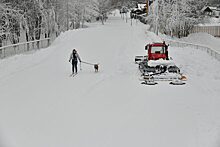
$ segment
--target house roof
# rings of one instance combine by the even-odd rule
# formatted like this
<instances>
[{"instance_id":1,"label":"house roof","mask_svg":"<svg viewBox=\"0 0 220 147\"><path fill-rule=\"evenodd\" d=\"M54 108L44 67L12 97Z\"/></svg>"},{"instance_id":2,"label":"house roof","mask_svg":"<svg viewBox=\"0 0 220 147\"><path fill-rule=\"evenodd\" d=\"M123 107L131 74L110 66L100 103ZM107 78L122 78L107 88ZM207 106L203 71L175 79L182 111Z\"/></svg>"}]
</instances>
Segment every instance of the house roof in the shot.
<instances>
[{"instance_id":1,"label":"house roof","mask_svg":"<svg viewBox=\"0 0 220 147\"><path fill-rule=\"evenodd\" d=\"M217 7L208 7L212 10L217 10Z\"/></svg>"},{"instance_id":2,"label":"house roof","mask_svg":"<svg viewBox=\"0 0 220 147\"><path fill-rule=\"evenodd\" d=\"M138 4L138 9L142 9L146 7L146 4Z\"/></svg>"},{"instance_id":3,"label":"house roof","mask_svg":"<svg viewBox=\"0 0 220 147\"><path fill-rule=\"evenodd\" d=\"M204 6L202 10L203 11L210 11L208 12L218 11L219 10L218 7L206 6Z\"/></svg>"}]
</instances>

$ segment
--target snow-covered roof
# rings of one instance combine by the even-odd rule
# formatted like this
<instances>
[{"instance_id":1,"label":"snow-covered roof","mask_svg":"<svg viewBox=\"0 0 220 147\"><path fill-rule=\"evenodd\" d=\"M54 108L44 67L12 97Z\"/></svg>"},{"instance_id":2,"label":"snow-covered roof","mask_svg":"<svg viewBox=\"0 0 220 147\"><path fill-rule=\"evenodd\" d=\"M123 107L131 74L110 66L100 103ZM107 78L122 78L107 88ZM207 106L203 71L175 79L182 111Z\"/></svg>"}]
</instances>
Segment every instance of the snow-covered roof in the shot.
<instances>
[{"instance_id":1,"label":"snow-covered roof","mask_svg":"<svg viewBox=\"0 0 220 147\"><path fill-rule=\"evenodd\" d=\"M146 4L138 4L138 9L142 9L145 8Z\"/></svg>"},{"instance_id":2,"label":"snow-covered roof","mask_svg":"<svg viewBox=\"0 0 220 147\"><path fill-rule=\"evenodd\" d=\"M204 11L208 8L212 10L213 11L218 11L219 10L218 7L206 6L202 8L202 11Z\"/></svg>"},{"instance_id":3,"label":"snow-covered roof","mask_svg":"<svg viewBox=\"0 0 220 147\"><path fill-rule=\"evenodd\" d=\"M208 7L212 10L217 10L217 7Z\"/></svg>"}]
</instances>

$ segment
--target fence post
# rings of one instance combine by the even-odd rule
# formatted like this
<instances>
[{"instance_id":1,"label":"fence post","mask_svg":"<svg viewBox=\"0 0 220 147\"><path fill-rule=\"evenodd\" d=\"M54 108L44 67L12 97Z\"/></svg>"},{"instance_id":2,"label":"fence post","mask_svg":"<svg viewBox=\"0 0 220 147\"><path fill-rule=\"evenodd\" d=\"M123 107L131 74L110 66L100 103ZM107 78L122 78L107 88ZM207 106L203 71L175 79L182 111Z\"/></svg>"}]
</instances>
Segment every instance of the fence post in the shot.
<instances>
[{"instance_id":1,"label":"fence post","mask_svg":"<svg viewBox=\"0 0 220 147\"><path fill-rule=\"evenodd\" d=\"M14 48L14 54L16 54L16 46L12 47Z\"/></svg>"},{"instance_id":2,"label":"fence post","mask_svg":"<svg viewBox=\"0 0 220 147\"><path fill-rule=\"evenodd\" d=\"M220 37L220 26L218 26L218 37Z\"/></svg>"},{"instance_id":3,"label":"fence post","mask_svg":"<svg viewBox=\"0 0 220 147\"><path fill-rule=\"evenodd\" d=\"M213 33L216 38L218 31L217 29L219 28L216 26L214 26L213 29Z\"/></svg>"},{"instance_id":4,"label":"fence post","mask_svg":"<svg viewBox=\"0 0 220 147\"><path fill-rule=\"evenodd\" d=\"M5 47L4 50L4 57L3 55L4 59L6 57L5 54Z\"/></svg>"},{"instance_id":5,"label":"fence post","mask_svg":"<svg viewBox=\"0 0 220 147\"><path fill-rule=\"evenodd\" d=\"M37 49L40 49L39 43L41 42L39 41L36 42Z\"/></svg>"},{"instance_id":6,"label":"fence post","mask_svg":"<svg viewBox=\"0 0 220 147\"><path fill-rule=\"evenodd\" d=\"M46 47L50 46L50 39L48 37L48 46Z\"/></svg>"}]
</instances>

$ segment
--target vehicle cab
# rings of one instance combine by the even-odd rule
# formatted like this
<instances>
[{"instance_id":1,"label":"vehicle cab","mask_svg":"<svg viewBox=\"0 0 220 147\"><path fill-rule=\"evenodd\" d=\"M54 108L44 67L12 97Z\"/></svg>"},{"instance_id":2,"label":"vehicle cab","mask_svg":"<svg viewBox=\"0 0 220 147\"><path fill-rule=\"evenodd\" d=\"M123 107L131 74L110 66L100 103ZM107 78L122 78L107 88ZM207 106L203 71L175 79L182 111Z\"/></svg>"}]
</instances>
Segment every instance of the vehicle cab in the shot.
<instances>
[{"instance_id":1,"label":"vehicle cab","mask_svg":"<svg viewBox=\"0 0 220 147\"><path fill-rule=\"evenodd\" d=\"M145 48L146 49L148 54L147 57L148 55L148 60L157 60L162 59L167 60L169 59L168 54L168 45L165 44L165 42L161 43L154 43L146 45Z\"/></svg>"}]
</instances>

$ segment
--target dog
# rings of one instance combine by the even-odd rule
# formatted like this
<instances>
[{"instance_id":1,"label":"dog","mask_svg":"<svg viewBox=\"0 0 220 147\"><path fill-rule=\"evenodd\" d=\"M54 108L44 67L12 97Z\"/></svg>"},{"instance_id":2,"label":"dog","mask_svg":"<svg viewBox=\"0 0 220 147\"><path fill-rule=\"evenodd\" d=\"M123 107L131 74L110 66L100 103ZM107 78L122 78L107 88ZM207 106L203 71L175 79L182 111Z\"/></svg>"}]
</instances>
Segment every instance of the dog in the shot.
<instances>
[{"instance_id":1,"label":"dog","mask_svg":"<svg viewBox=\"0 0 220 147\"><path fill-rule=\"evenodd\" d=\"M99 64L94 64L95 73L96 72L98 72L99 68Z\"/></svg>"}]
</instances>

